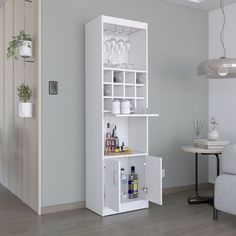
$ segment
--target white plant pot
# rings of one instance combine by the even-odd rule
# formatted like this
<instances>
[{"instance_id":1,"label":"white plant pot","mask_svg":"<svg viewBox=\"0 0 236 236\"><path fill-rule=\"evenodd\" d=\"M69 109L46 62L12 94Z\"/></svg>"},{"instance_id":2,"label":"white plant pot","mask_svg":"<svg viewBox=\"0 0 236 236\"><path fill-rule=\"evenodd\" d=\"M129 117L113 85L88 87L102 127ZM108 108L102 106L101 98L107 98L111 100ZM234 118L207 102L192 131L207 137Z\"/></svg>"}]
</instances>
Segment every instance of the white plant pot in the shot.
<instances>
[{"instance_id":1,"label":"white plant pot","mask_svg":"<svg viewBox=\"0 0 236 236\"><path fill-rule=\"evenodd\" d=\"M217 130L214 129L208 133L208 140L215 141L219 139L220 137L220 136Z\"/></svg>"},{"instance_id":2,"label":"white plant pot","mask_svg":"<svg viewBox=\"0 0 236 236\"><path fill-rule=\"evenodd\" d=\"M23 43L19 48L19 52L20 56L25 57L31 57L32 55L32 42L30 41L24 41Z\"/></svg>"},{"instance_id":3,"label":"white plant pot","mask_svg":"<svg viewBox=\"0 0 236 236\"><path fill-rule=\"evenodd\" d=\"M32 103L28 102L26 103L19 103L19 117L29 118L32 117Z\"/></svg>"}]
</instances>

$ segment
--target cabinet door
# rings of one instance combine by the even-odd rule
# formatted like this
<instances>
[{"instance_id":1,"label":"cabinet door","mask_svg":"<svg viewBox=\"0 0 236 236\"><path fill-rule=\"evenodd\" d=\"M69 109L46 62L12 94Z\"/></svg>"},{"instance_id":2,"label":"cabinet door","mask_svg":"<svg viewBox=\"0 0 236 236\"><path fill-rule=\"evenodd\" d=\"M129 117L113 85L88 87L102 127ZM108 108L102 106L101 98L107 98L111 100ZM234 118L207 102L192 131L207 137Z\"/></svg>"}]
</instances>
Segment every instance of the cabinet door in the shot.
<instances>
[{"instance_id":1,"label":"cabinet door","mask_svg":"<svg viewBox=\"0 0 236 236\"><path fill-rule=\"evenodd\" d=\"M162 205L162 158L158 157L147 156L146 163L146 174L145 172L146 177L147 195L147 199L152 202L157 204Z\"/></svg>"},{"instance_id":2,"label":"cabinet door","mask_svg":"<svg viewBox=\"0 0 236 236\"><path fill-rule=\"evenodd\" d=\"M106 160L105 163L105 202L106 206L110 208L115 211L119 212L120 206L120 163L119 161L111 160Z\"/></svg>"}]
</instances>

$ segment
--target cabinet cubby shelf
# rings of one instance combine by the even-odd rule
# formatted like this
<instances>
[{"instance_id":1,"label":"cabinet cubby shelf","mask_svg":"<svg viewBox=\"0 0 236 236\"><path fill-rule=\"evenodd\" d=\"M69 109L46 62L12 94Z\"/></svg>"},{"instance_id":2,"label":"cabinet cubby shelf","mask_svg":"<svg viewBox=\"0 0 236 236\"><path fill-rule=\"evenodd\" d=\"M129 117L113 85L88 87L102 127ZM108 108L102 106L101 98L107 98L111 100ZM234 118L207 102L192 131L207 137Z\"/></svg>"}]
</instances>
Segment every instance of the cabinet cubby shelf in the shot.
<instances>
[{"instance_id":1,"label":"cabinet cubby shelf","mask_svg":"<svg viewBox=\"0 0 236 236\"><path fill-rule=\"evenodd\" d=\"M147 113L143 114L133 114L135 113L127 114L112 114L112 111L108 110L104 110L104 113L114 115L116 117L159 117L159 114L145 114Z\"/></svg>"},{"instance_id":2,"label":"cabinet cubby shelf","mask_svg":"<svg viewBox=\"0 0 236 236\"><path fill-rule=\"evenodd\" d=\"M130 97L116 96L111 97L113 96L104 96L105 99L132 99L130 100L134 99L141 100L145 100L145 97Z\"/></svg>"},{"instance_id":3,"label":"cabinet cubby shelf","mask_svg":"<svg viewBox=\"0 0 236 236\"><path fill-rule=\"evenodd\" d=\"M147 71L146 70L142 70L128 69L113 68L106 67L103 67L103 70L106 71L114 71L127 72L142 73L147 73Z\"/></svg>"},{"instance_id":4,"label":"cabinet cubby shelf","mask_svg":"<svg viewBox=\"0 0 236 236\"><path fill-rule=\"evenodd\" d=\"M145 100L145 97L130 97L116 96L111 97L113 96L104 96L104 99L122 99L135 100L135 99L138 100Z\"/></svg>"},{"instance_id":5,"label":"cabinet cubby shelf","mask_svg":"<svg viewBox=\"0 0 236 236\"><path fill-rule=\"evenodd\" d=\"M124 85L127 86L132 86L143 87L146 85L144 84L127 83L121 83L107 82L103 82L104 85L112 85L117 86L115 85L120 86L118 85L122 86Z\"/></svg>"},{"instance_id":6,"label":"cabinet cubby shelf","mask_svg":"<svg viewBox=\"0 0 236 236\"><path fill-rule=\"evenodd\" d=\"M128 154L123 153L125 154L120 153L122 154L105 155L104 154L104 159L111 159L122 158L137 157L141 156L145 156L148 154L146 153L139 152L135 151L131 151L133 152Z\"/></svg>"}]
</instances>

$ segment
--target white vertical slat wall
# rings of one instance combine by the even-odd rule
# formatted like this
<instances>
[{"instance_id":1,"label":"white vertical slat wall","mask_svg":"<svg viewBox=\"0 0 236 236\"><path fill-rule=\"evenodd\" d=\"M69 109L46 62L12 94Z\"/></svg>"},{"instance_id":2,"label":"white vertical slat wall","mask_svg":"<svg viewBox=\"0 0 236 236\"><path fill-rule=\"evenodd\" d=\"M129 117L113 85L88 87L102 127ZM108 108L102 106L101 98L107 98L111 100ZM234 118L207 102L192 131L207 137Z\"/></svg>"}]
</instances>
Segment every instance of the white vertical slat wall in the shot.
<instances>
[{"instance_id":1,"label":"white vertical slat wall","mask_svg":"<svg viewBox=\"0 0 236 236\"><path fill-rule=\"evenodd\" d=\"M41 174L39 168L39 136L40 122L39 111L39 97L40 93L39 68L40 63L39 50L39 44L41 35L39 35L39 8L40 0L7 0L4 6L0 10L0 183L21 199L35 211L40 213L40 192L39 179ZM6 50L13 35L17 35L21 30L25 30L27 34L30 34L33 39L33 58L25 59L20 57L16 60L6 58ZM34 109L32 118L27 119L19 118L18 113L18 104L19 100L17 94L17 87L23 82L29 84L33 91L33 96L32 100Z\"/></svg>"}]
</instances>

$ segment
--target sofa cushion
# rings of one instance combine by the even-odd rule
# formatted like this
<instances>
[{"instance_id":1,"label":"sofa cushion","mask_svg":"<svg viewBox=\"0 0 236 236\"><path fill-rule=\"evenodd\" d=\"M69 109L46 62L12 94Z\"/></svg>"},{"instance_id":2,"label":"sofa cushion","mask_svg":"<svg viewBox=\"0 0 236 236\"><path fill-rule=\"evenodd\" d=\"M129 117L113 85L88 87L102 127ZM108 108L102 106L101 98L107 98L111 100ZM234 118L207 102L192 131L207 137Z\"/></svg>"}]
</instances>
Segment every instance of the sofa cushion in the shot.
<instances>
[{"instance_id":1,"label":"sofa cushion","mask_svg":"<svg viewBox=\"0 0 236 236\"><path fill-rule=\"evenodd\" d=\"M236 176L236 146L235 144L233 145L229 145L224 148L222 160L222 169L223 173L230 174L235 174Z\"/></svg>"},{"instance_id":2,"label":"sofa cushion","mask_svg":"<svg viewBox=\"0 0 236 236\"><path fill-rule=\"evenodd\" d=\"M215 189L215 198L214 200L215 208L221 211L226 212L231 214L236 215L236 176L234 175L224 174L222 175L221 175L216 178Z\"/></svg>"}]
</instances>

